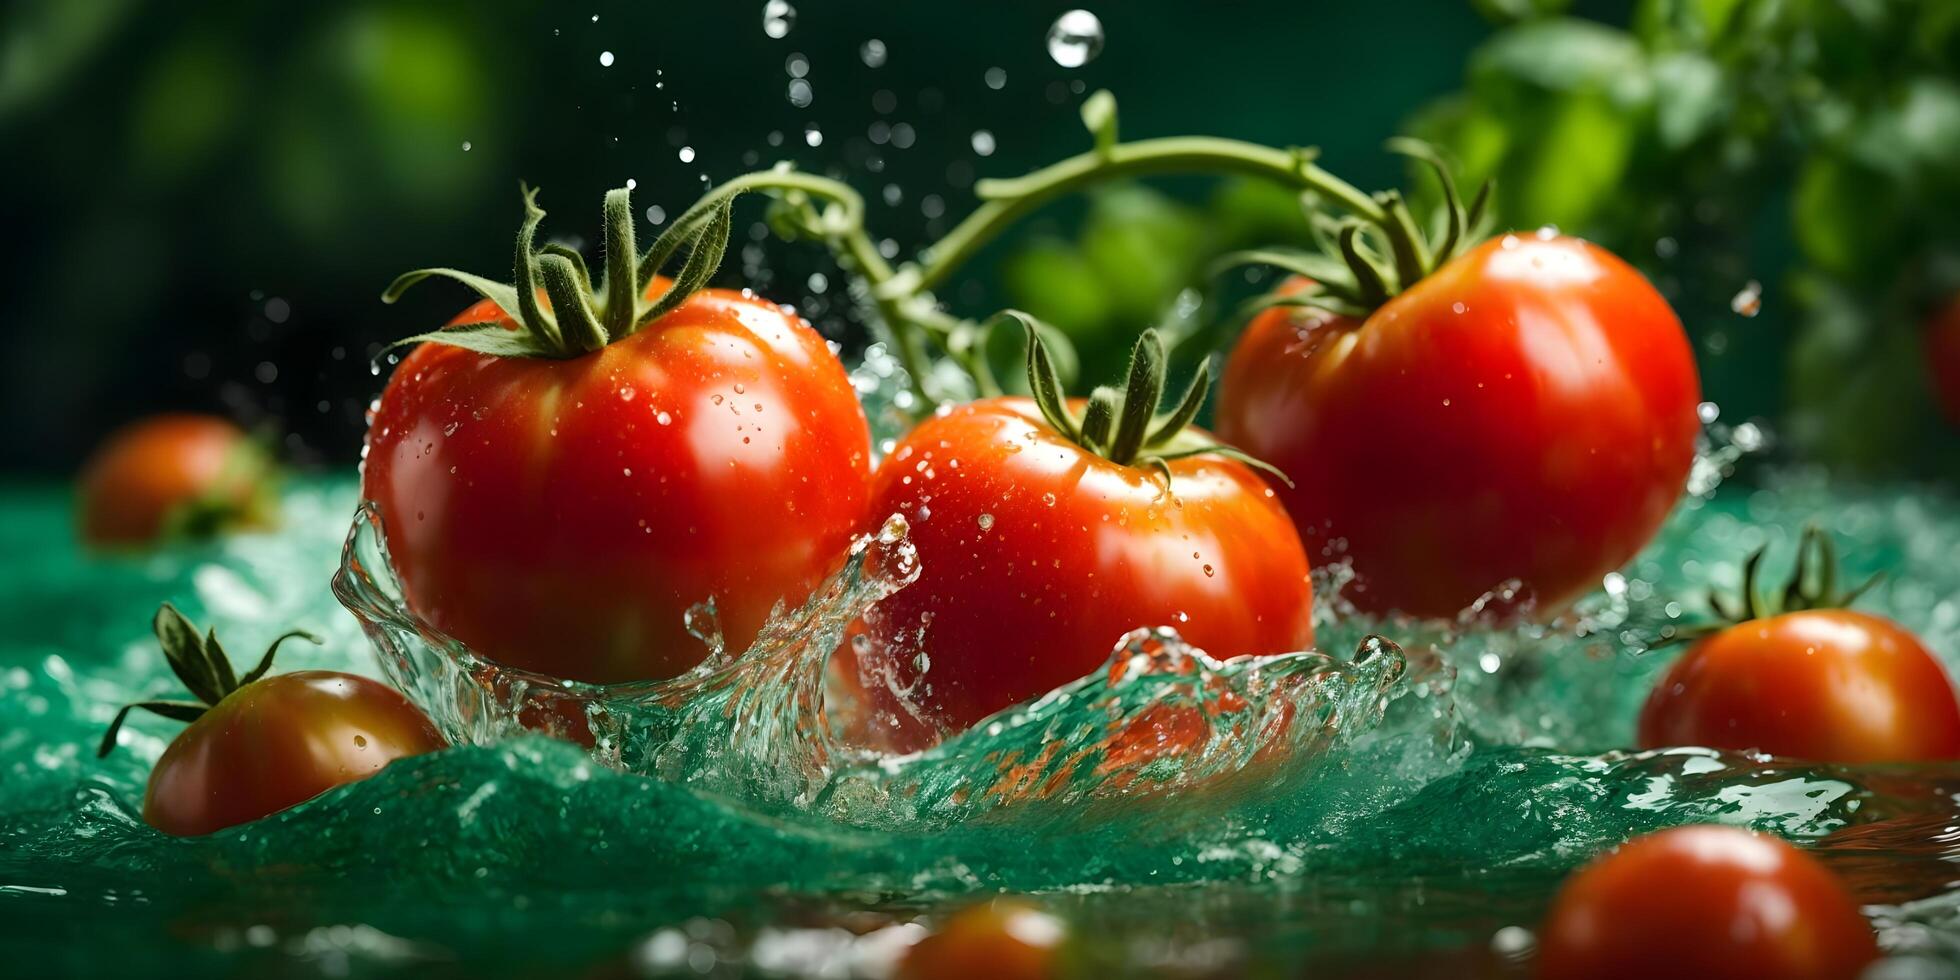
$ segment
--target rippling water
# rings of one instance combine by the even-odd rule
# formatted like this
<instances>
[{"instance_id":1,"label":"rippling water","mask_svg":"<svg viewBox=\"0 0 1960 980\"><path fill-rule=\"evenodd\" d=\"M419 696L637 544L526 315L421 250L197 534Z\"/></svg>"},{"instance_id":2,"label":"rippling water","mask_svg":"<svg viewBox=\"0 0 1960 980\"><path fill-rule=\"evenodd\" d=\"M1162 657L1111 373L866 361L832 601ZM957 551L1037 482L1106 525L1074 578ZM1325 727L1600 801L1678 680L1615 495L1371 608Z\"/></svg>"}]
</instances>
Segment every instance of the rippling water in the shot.
<instances>
[{"instance_id":1,"label":"rippling water","mask_svg":"<svg viewBox=\"0 0 1960 980\"><path fill-rule=\"evenodd\" d=\"M1371 966L1385 975L1514 968L1558 878L1597 850L1648 829L1707 819L1773 830L1814 848L1852 881L1903 976L1960 964L1960 902L1949 888L1960 829L1960 767L1809 767L1701 750L1626 754L1637 706L1671 654L1643 655L1639 639L1669 620L1696 617L1707 585L1735 583L1738 557L1815 519L1840 535L1852 571L1893 569L1892 583L1863 603L1912 627L1954 668L1960 646L1960 502L1933 488L1834 486L1814 474L1785 472L1688 500L1650 550L1559 624L1509 632L1356 620L1339 610L1337 572L1326 574L1319 652L1221 664L1161 633L1135 634L1102 671L923 754L893 759L857 749L819 718L823 653L860 608L910 575L902 528L870 541L826 596L782 617L754 651L671 683L570 690L475 662L401 616L350 480L303 482L287 495L285 530L140 559L88 559L72 546L65 493L42 487L0 491L0 712L0 947L61 949L69 967L158 972L273 968L356 973L589 968L607 976L720 971L876 973L916 932L915 915L997 889L1036 892L1084 936L1084 956L1099 966L1234 971L1249 964ZM412 761L256 824L191 841L161 837L138 819L144 775L177 726L149 717L133 721L121 752L98 762L91 748L118 703L171 685L146 629L160 600L175 599L245 650L296 624L324 632L327 645L282 652L283 664L389 673L406 683L466 747ZM347 543L355 560L339 586L381 642L382 658L328 589ZM518 733L539 720L582 731L593 748Z\"/></svg>"}]
</instances>

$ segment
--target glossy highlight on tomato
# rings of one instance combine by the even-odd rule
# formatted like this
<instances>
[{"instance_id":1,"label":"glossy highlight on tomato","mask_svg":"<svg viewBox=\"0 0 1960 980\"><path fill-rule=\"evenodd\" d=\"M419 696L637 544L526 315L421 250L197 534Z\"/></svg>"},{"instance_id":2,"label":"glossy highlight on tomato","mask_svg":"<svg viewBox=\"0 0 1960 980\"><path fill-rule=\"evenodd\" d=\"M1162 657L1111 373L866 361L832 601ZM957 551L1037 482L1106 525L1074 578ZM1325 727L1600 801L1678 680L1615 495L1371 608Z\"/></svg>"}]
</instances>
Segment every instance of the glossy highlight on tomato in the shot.
<instances>
[{"instance_id":1,"label":"glossy highlight on tomato","mask_svg":"<svg viewBox=\"0 0 1960 980\"><path fill-rule=\"evenodd\" d=\"M83 542L98 549L143 546L174 535L198 537L232 528L268 525L276 512L271 467L263 451L235 424L215 416L173 412L136 421L112 434L87 461L78 480L78 525Z\"/></svg>"},{"instance_id":2,"label":"glossy highlight on tomato","mask_svg":"<svg viewBox=\"0 0 1960 980\"><path fill-rule=\"evenodd\" d=\"M1907 630L1884 618L1846 609L1809 609L1736 624L1695 642L1656 685L1640 715L1639 737L1642 747L1693 745L1764 752L1799 759L1848 763L1928 761L1960 758L1960 712L1951 681L1937 659Z\"/></svg>"},{"instance_id":3,"label":"glossy highlight on tomato","mask_svg":"<svg viewBox=\"0 0 1960 980\"><path fill-rule=\"evenodd\" d=\"M1688 340L1669 305L1637 271L1603 249L1577 239L1546 235L1508 235L1477 245L1391 299L1363 321L1315 310L1276 307L1254 318L1225 368L1217 413L1219 436L1291 475L1295 487L1279 491L1314 560L1350 560L1357 579L1343 594L1363 610L1448 618L1514 579L1523 586L1514 598L1491 601L1486 611L1503 616L1529 602L1540 615L1560 609L1634 555L1651 538L1683 489L1699 427L1699 383Z\"/></svg>"},{"instance_id":4,"label":"glossy highlight on tomato","mask_svg":"<svg viewBox=\"0 0 1960 980\"><path fill-rule=\"evenodd\" d=\"M589 353L567 359L493 356L439 343L424 343L398 365L372 420L362 490L381 510L389 550L412 609L433 626L500 662L565 678L599 683L670 677L700 662L709 649L685 625L689 608L712 598L729 649L745 649L776 602L797 603L836 565L864 518L870 468L869 430L849 379L822 337L795 314L746 292L705 289L644 327ZM499 309L485 301L456 319L459 324L498 318ZM647 293L663 292L667 282L656 278Z\"/></svg>"},{"instance_id":5,"label":"glossy highlight on tomato","mask_svg":"<svg viewBox=\"0 0 1960 980\"><path fill-rule=\"evenodd\" d=\"M1169 490L1159 472L1106 459L1057 433L1030 399L1008 397L963 404L922 423L903 439L878 470L870 513L905 516L920 562L920 578L869 612L858 664L871 698L905 726L910 711L930 730L955 730L1098 669L1125 634L1140 627L1169 626L1215 657L1282 653L1312 645L1310 568L1289 520L1264 479L1238 460L1199 454L1169 461Z\"/></svg>"},{"instance_id":6,"label":"glossy highlight on tomato","mask_svg":"<svg viewBox=\"0 0 1960 980\"><path fill-rule=\"evenodd\" d=\"M1539 934L1539 976L1547 980L1646 980L1660 976L1688 980L1854 980L1879 953L1870 927L1841 883L1816 859L1777 839L1729 827L1691 825L1636 839L1575 873L1562 888Z\"/></svg>"}]
</instances>

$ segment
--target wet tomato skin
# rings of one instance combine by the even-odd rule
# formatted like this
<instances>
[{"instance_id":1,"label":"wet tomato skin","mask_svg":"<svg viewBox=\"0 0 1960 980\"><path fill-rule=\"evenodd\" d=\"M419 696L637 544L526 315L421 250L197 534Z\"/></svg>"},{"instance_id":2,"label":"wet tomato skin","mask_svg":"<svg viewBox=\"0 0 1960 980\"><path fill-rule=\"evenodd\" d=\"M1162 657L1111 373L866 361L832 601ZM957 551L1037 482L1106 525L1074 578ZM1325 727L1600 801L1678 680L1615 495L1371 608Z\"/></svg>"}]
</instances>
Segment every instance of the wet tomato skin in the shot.
<instances>
[{"instance_id":1,"label":"wet tomato skin","mask_svg":"<svg viewBox=\"0 0 1960 980\"><path fill-rule=\"evenodd\" d=\"M1242 463L1206 455L1170 462L1172 494L1148 468L1117 465L1072 443L1048 426L1027 398L994 398L964 405L919 424L881 464L875 479L871 515L902 514L921 563L918 580L875 607L865 620L870 652L859 663L874 701L891 689L916 688L913 698L934 726L953 731L1097 670L1125 634L1139 627L1170 626L1215 657L1281 653L1312 645L1309 564L1288 518L1262 479Z\"/></svg>"},{"instance_id":2,"label":"wet tomato skin","mask_svg":"<svg viewBox=\"0 0 1960 980\"><path fill-rule=\"evenodd\" d=\"M166 833L179 836L201 835L255 820L296 805L339 785L366 778L397 758L436 751L446 746L425 715L393 689L368 678L330 671L300 671L268 676L236 690L179 733L159 759L150 777L142 813L147 823Z\"/></svg>"},{"instance_id":3,"label":"wet tomato skin","mask_svg":"<svg viewBox=\"0 0 1960 980\"><path fill-rule=\"evenodd\" d=\"M1609 980L1666 977L1688 980L1854 980L1878 954L1872 931L1841 883L1816 859L1777 839L1729 827L1691 825L1638 838L1576 872L1561 889L1539 935L1539 976L1546 980Z\"/></svg>"},{"instance_id":4,"label":"wet tomato skin","mask_svg":"<svg viewBox=\"0 0 1960 980\"><path fill-rule=\"evenodd\" d=\"M1314 559L1348 557L1358 577L1344 594L1365 611L1450 617L1508 580L1521 580L1539 612L1555 611L1592 587L1649 541L1683 488L1698 431L1699 382L1688 341L1671 307L1638 272L1602 248L1571 238L1524 235L1498 238L1474 247L1388 302L1364 321L1280 306L1257 316L1235 348L1223 375L1216 421L1222 439L1288 472L1296 488L1279 490ZM1516 609L1516 601L1487 607L1500 614Z\"/></svg>"},{"instance_id":5,"label":"wet tomato skin","mask_svg":"<svg viewBox=\"0 0 1960 980\"><path fill-rule=\"evenodd\" d=\"M894 973L898 980L1045 980L1060 975L1060 948L1066 932L1057 920L1018 900L1001 899L959 910L934 932L907 950Z\"/></svg>"},{"instance_id":6,"label":"wet tomato skin","mask_svg":"<svg viewBox=\"0 0 1960 980\"><path fill-rule=\"evenodd\" d=\"M684 628L687 609L713 596L729 649L745 649L778 599L795 604L837 563L863 519L870 469L869 431L849 379L820 334L780 307L745 293L706 289L654 323L593 353L570 360L501 358L425 343L398 365L371 423L363 489L381 511L390 552L413 609L430 624L500 662L570 679L601 683L674 676L703 659L707 648ZM457 322L495 315L480 303Z\"/></svg>"},{"instance_id":7,"label":"wet tomato skin","mask_svg":"<svg viewBox=\"0 0 1960 980\"><path fill-rule=\"evenodd\" d=\"M153 543L167 532L184 509L200 505L225 505L237 524L264 523L270 515L261 503L267 469L245 455L259 453L242 430L222 417L174 412L136 421L113 433L87 461L78 481L78 527L85 544L100 548L132 547Z\"/></svg>"},{"instance_id":8,"label":"wet tomato skin","mask_svg":"<svg viewBox=\"0 0 1960 980\"><path fill-rule=\"evenodd\" d=\"M1787 613L1737 624L1697 641L1666 673L1651 694L1640 716L1639 736L1642 747L1693 745L1766 752L1791 758L1848 763L1927 761L1960 758L1960 713L1951 682L1937 659L1908 631L1884 618L1845 609L1819 609Z\"/></svg>"}]
</instances>

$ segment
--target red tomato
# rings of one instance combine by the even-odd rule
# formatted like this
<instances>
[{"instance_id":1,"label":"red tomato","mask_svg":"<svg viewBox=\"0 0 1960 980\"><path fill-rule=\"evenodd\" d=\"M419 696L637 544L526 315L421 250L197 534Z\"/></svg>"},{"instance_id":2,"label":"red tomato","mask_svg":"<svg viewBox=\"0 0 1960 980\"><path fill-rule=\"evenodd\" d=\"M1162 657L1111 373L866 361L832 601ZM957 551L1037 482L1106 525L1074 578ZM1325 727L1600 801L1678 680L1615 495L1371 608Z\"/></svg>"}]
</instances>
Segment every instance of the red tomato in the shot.
<instances>
[{"instance_id":1,"label":"red tomato","mask_svg":"<svg viewBox=\"0 0 1960 980\"><path fill-rule=\"evenodd\" d=\"M1605 980L1665 977L1686 980L1852 980L1878 955L1872 931L1839 881L1818 861L1780 840L1724 826L1682 827L1640 838L1582 868L1563 886L1539 935L1539 976L1547 980Z\"/></svg>"},{"instance_id":2,"label":"red tomato","mask_svg":"<svg viewBox=\"0 0 1960 980\"><path fill-rule=\"evenodd\" d=\"M149 781L143 811L145 820L160 831L178 836L201 835L260 818L298 804L339 785L366 778L397 758L433 752L446 746L425 715L389 687L368 678L329 671L302 671L265 677L234 692L179 734L159 759Z\"/></svg>"},{"instance_id":3,"label":"red tomato","mask_svg":"<svg viewBox=\"0 0 1960 980\"><path fill-rule=\"evenodd\" d=\"M1220 437L1289 474L1296 486L1279 492L1313 556L1348 557L1358 577L1347 595L1362 610L1450 617L1510 579L1525 584L1517 601L1493 603L1493 612L1509 612L1529 596L1540 613L1558 610L1635 554L1652 536L1682 490L1698 431L1699 384L1690 346L1668 303L1635 270L1606 251L1576 239L1524 235L1492 240L1469 250L1379 308L1364 321L1281 307L1256 317L1227 363L1217 413Z\"/></svg>"},{"instance_id":4,"label":"red tomato","mask_svg":"<svg viewBox=\"0 0 1960 980\"><path fill-rule=\"evenodd\" d=\"M1845 609L1810 609L1740 623L1697 641L1654 688L1640 716L1639 737L1643 747L1690 745L1757 750L1800 759L1849 763L1921 761L1960 758L1960 708L1943 667L1912 634L1886 619Z\"/></svg>"},{"instance_id":5,"label":"red tomato","mask_svg":"<svg viewBox=\"0 0 1960 980\"><path fill-rule=\"evenodd\" d=\"M239 678L213 632L202 633L168 603L159 610L153 628L172 668L197 701L145 701L123 707L109 727L97 754L108 755L129 712L138 708L190 723L166 749L151 772L143 810L145 820L160 831L177 836L201 835L257 819L304 802L336 786L366 778L397 758L439 750L446 744L425 715L393 689L364 677L330 671L308 671L266 676L281 641L305 633L292 633L275 641L256 668Z\"/></svg>"},{"instance_id":6,"label":"red tomato","mask_svg":"<svg viewBox=\"0 0 1960 980\"><path fill-rule=\"evenodd\" d=\"M419 346L395 370L372 421L362 490L381 510L391 556L411 607L430 624L500 662L582 682L613 682L674 676L702 660L708 649L685 630L685 613L712 596L729 649L741 651L753 640L774 602L799 603L844 553L863 518L870 468L868 427L847 375L820 335L799 317L747 293L706 289L647 326L591 353L568 359L496 357L438 343ZM496 307L479 303L455 322L493 319Z\"/></svg>"},{"instance_id":7,"label":"red tomato","mask_svg":"<svg viewBox=\"0 0 1960 980\"><path fill-rule=\"evenodd\" d=\"M996 398L960 406L917 426L878 468L870 514L905 516L920 562L919 578L868 613L860 666L874 701L895 710L894 689L908 689L929 727L955 730L1098 669L1124 634L1139 627L1168 626L1217 657L1281 653L1312 645L1310 566L1288 519L1267 485L1244 464L1216 456L1190 456L1169 462L1171 493L1152 469L1115 463L1057 433L1028 398Z\"/></svg>"},{"instance_id":8,"label":"red tomato","mask_svg":"<svg viewBox=\"0 0 1960 980\"><path fill-rule=\"evenodd\" d=\"M895 975L900 980L1045 980L1058 975L1059 951L1067 931L1061 922L1022 902L1004 899L964 909L947 920L940 928L910 948L900 960Z\"/></svg>"},{"instance_id":9,"label":"red tomato","mask_svg":"<svg viewBox=\"0 0 1960 980\"><path fill-rule=\"evenodd\" d=\"M1953 426L1960 427L1960 294L1956 296L1929 320L1923 335L1924 347L1934 395L1944 418Z\"/></svg>"},{"instance_id":10,"label":"red tomato","mask_svg":"<svg viewBox=\"0 0 1960 980\"><path fill-rule=\"evenodd\" d=\"M192 414L164 414L138 421L112 434L87 462L79 479L79 523L82 540L94 547L138 546L171 534L200 535L238 526L261 526L270 523L276 506L271 493L271 469L265 455L238 427L220 417Z\"/></svg>"}]
</instances>

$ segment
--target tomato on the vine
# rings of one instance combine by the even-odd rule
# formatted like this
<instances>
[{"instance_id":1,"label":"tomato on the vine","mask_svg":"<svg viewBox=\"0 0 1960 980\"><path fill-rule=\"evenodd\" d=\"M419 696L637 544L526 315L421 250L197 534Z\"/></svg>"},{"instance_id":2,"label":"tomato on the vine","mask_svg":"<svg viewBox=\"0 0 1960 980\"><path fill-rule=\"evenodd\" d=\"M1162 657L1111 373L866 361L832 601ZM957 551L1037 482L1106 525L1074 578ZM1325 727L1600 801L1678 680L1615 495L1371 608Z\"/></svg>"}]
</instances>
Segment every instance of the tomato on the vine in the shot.
<instances>
[{"instance_id":1,"label":"tomato on the vine","mask_svg":"<svg viewBox=\"0 0 1960 980\"><path fill-rule=\"evenodd\" d=\"M130 710L139 708L191 724L172 740L150 774L143 809L144 819L156 829L177 836L201 835L255 820L302 803L336 786L366 778L398 758L436 751L446 744L423 713L390 687L358 675L314 670L267 676L279 644L292 637L318 640L300 631L276 639L254 670L237 677L214 632L203 635L170 604L162 606L152 625L170 665L198 701L145 701L122 707L106 732L97 754L108 755Z\"/></svg>"},{"instance_id":2,"label":"tomato on the vine","mask_svg":"<svg viewBox=\"0 0 1960 980\"><path fill-rule=\"evenodd\" d=\"M1547 980L1644 980L1655 977L1799 980L1853 980L1878 954L1872 930L1841 883L1818 861L1781 840L1730 827L1690 825L1636 839L1575 873L1563 886L1539 935L1539 976Z\"/></svg>"},{"instance_id":3,"label":"tomato on the vine","mask_svg":"<svg viewBox=\"0 0 1960 980\"><path fill-rule=\"evenodd\" d=\"M650 273L645 290L634 288L630 261L595 302L582 268L563 250L532 254L529 235L541 214L532 204L519 249L520 282L514 288L468 278L487 298L408 356L396 369L372 419L362 489L381 511L389 551L411 608L431 625L502 663L574 680L603 683L674 676L704 659L709 649L689 632L688 610L711 599L728 647L739 652L753 640L775 602L799 603L841 557L863 520L870 469L869 432L851 382L823 338L801 317L749 293L699 288L726 238L726 211L703 232L674 286ZM635 256L629 214L623 230L609 220L608 256ZM608 214L627 206L624 190L608 196ZM524 301L541 280L549 303Z\"/></svg>"},{"instance_id":4,"label":"tomato on the vine","mask_svg":"<svg viewBox=\"0 0 1960 980\"><path fill-rule=\"evenodd\" d=\"M1493 614L1511 613L1528 601L1540 614L1558 610L1635 554L1654 534L1684 487L1698 431L1699 382L1688 340L1668 304L1636 270L1603 249L1573 238L1512 234L1471 247L1361 319L1320 310L1278 307L1259 313L1235 348L1222 378L1216 425L1222 438L1290 474L1295 485L1279 492L1315 560L1346 558L1356 578L1345 594L1362 610L1446 618L1514 580L1522 588L1485 606Z\"/></svg>"},{"instance_id":5,"label":"tomato on the vine","mask_svg":"<svg viewBox=\"0 0 1960 980\"><path fill-rule=\"evenodd\" d=\"M78 485L78 520L81 538L92 547L140 546L173 536L202 537L229 529L270 525L276 512L273 468L265 450L234 424L219 417L187 413L157 415L133 423L110 435L85 464Z\"/></svg>"},{"instance_id":6,"label":"tomato on the vine","mask_svg":"<svg viewBox=\"0 0 1960 980\"><path fill-rule=\"evenodd\" d=\"M1694 745L1765 752L1799 759L1848 763L1928 761L1960 758L1960 704L1942 664L1908 631L1888 619L1844 608L1855 595L1834 595L1834 558L1829 538L1813 528L1800 543L1793 588L1765 596L1754 581L1764 553L1753 554L1745 568L1742 608L1725 610L1733 622L1698 638L1655 686L1639 717L1639 743L1644 747Z\"/></svg>"},{"instance_id":7,"label":"tomato on the vine","mask_svg":"<svg viewBox=\"0 0 1960 980\"><path fill-rule=\"evenodd\" d=\"M1035 398L992 398L956 407L920 423L879 466L870 514L905 516L920 563L919 579L869 611L858 643L860 676L899 743L916 742L922 732L948 732L1088 674L1104 663L1124 635L1140 627L1168 626L1219 658L1300 650L1313 642L1309 565L1291 525L1266 482L1232 452L1188 425L1206 393L1204 374L1169 418L1152 417L1164 386L1163 352L1152 332L1138 346L1125 396L1103 388L1087 401L1065 404L1038 336L1030 331Z\"/></svg>"},{"instance_id":8,"label":"tomato on the vine","mask_svg":"<svg viewBox=\"0 0 1960 980\"><path fill-rule=\"evenodd\" d=\"M1061 948L1068 935L1064 923L1021 900L1003 898L962 909L905 952L900 959L894 974L900 980L1048 980L1058 975Z\"/></svg>"}]
</instances>

